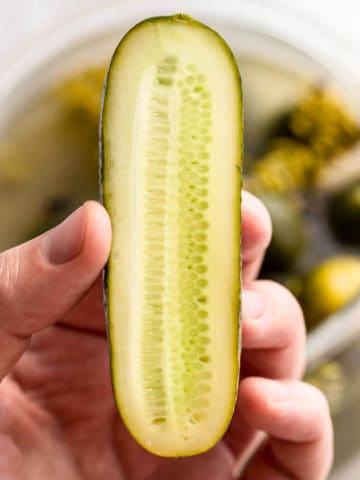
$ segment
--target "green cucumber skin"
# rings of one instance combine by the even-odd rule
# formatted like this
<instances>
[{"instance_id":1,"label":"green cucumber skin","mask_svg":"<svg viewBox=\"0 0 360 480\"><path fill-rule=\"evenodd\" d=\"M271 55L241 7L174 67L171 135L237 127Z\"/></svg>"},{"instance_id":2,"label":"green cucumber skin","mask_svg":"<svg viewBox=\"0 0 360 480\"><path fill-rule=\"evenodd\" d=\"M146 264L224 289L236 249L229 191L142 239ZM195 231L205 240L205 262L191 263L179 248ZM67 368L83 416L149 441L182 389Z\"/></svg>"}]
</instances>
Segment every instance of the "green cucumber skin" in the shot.
<instances>
[{"instance_id":1,"label":"green cucumber skin","mask_svg":"<svg viewBox=\"0 0 360 480\"><path fill-rule=\"evenodd\" d=\"M104 134L106 127L104 120L106 113L106 96L111 83L110 75L113 64L120 52L121 48L129 35L141 28L143 24L151 22L186 22L207 30L216 36L234 67L233 72L236 76L236 80L239 86L239 118L242 126L244 117L242 97L241 78L234 55L225 41L216 31L185 14L177 14L170 16L158 16L142 20L130 29L119 42L111 58L103 86L99 125L99 200L106 209L107 203L106 197L107 195L104 179L106 167ZM109 287L110 267L108 262L104 267L102 276L103 284L103 300L105 315L105 323L108 340L108 344L110 360L110 367L114 396L120 415L122 415L122 410L119 404L115 390L114 379L114 367L112 359L113 356L111 338L111 320L109 312ZM239 281L239 298L237 310L238 320L238 355L236 360L239 371L240 364L241 338L241 255L238 260L240 276ZM242 173L243 141L242 136L239 142L239 154L237 166L237 171L239 175L240 191L242 187ZM209 449L222 439L224 432L221 432L217 438L207 448L195 453L201 453ZM240 223L239 241L241 244L241 215L240 218L236 217L235 221ZM143 446L144 446L134 433L130 431L133 437ZM184 456L180 451L179 453L171 456ZM239 380L239 377L237 377L236 392ZM241 204L241 196L239 201ZM154 451L152 453L158 453Z\"/></svg>"}]
</instances>

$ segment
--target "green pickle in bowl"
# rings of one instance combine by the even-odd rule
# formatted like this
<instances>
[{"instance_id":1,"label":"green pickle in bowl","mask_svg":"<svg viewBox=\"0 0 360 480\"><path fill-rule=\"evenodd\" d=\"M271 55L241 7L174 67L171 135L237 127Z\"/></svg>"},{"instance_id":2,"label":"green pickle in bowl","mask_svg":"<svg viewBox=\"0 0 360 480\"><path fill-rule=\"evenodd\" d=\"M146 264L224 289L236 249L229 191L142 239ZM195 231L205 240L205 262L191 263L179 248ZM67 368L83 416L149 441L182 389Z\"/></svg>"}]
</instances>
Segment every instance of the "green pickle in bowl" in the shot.
<instances>
[{"instance_id":1,"label":"green pickle in bowl","mask_svg":"<svg viewBox=\"0 0 360 480\"><path fill-rule=\"evenodd\" d=\"M329 316L344 307L353 300L360 294L360 256L341 255L332 257L322 262L309 271L304 277L300 299L303 306L307 325L309 329L313 328Z\"/></svg>"}]
</instances>

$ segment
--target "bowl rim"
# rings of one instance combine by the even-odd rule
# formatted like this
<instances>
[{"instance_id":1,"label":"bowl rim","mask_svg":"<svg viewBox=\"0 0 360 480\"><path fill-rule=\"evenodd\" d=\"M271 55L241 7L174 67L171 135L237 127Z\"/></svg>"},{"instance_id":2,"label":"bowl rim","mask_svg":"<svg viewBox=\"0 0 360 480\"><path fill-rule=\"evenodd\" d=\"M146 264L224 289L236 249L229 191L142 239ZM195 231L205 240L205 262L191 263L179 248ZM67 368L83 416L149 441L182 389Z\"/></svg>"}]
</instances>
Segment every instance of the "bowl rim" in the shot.
<instances>
[{"instance_id":1,"label":"bowl rim","mask_svg":"<svg viewBox=\"0 0 360 480\"><path fill-rule=\"evenodd\" d=\"M288 4L274 0L233 0L222 0L220 7L218 0L175 0L169 0L165 3L161 0L127 0L120 2L116 0L105 0L100 4L82 5L54 18L9 49L2 61L2 78L0 84L0 105L5 98L13 93L29 71L38 68L56 54L86 37L102 33L106 29L113 30L120 27L129 27L148 16L169 15L181 11L186 12L211 26L245 30L254 33L263 34L287 44L322 66L333 75L337 83L350 93L350 97L360 90L360 66L356 63L357 55L356 49L351 47L345 38L340 38L339 33L331 29L322 18L311 16L309 11L292 2Z\"/></svg>"}]
</instances>

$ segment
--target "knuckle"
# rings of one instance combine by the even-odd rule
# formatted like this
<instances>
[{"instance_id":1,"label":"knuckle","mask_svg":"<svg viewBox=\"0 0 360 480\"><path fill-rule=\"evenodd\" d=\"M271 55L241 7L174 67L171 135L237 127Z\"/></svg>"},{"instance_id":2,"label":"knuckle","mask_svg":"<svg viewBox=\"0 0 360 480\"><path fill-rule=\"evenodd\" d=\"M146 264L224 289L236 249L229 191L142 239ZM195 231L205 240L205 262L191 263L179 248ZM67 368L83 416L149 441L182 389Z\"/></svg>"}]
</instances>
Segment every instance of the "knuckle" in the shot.
<instances>
[{"instance_id":1,"label":"knuckle","mask_svg":"<svg viewBox=\"0 0 360 480\"><path fill-rule=\"evenodd\" d=\"M332 438L333 432L331 416L329 404L324 394L319 389L312 385L306 384L310 391L310 393L307 397L308 412L307 421L303 423L308 426L310 432L308 435L310 441L317 441L326 438Z\"/></svg>"},{"instance_id":2,"label":"knuckle","mask_svg":"<svg viewBox=\"0 0 360 480\"><path fill-rule=\"evenodd\" d=\"M326 419L329 418L330 420L330 409L328 401L326 397L322 391L318 388L312 385L308 385L312 392L314 413L315 416L319 416L319 415Z\"/></svg>"},{"instance_id":3,"label":"knuckle","mask_svg":"<svg viewBox=\"0 0 360 480\"><path fill-rule=\"evenodd\" d=\"M278 308L282 310L282 314L278 314L288 321L283 322L285 327L288 327L292 335L294 333L294 329L301 334L305 339L305 323L302 309L296 297L284 286L272 280L266 280L265 282L270 286L272 293L271 297L273 302L276 303Z\"/></svg>"}]
</instances>

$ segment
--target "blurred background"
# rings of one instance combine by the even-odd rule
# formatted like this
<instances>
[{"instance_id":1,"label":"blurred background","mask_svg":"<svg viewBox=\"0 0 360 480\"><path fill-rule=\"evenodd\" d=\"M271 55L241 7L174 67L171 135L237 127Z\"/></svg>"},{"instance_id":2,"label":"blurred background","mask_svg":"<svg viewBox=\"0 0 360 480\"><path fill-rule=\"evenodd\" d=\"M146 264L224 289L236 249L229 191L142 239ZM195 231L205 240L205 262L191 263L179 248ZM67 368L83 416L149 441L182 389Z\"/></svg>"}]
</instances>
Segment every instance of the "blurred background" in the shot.
<instances>
[{"instance_id":1,"label":"blurred background","mask_svg":"<svg viewBox=\"0 0 360 480\"><path fill-rule=\"evenodd\" d=\"M242 75L245 104L245 146L244 187L259 196L270 210L274 233L261 275L282 282L296 295L304 309L308 333L306 380L320 387L329 399L335 426L335 464L332 479L358 480L360 468L360 33L358 26L360 6L356 0L307 2L299 0L291 3L284 0L160 1L107 0L103 1L0 0L0 222L0 251L32 237L55 225L87 198L98 198L98 160L97 133L101 91L107 64L118 40L135 22L147 16L185 11L219 31L226 39L235 53Z\"/></svg>"}]
</instances>

